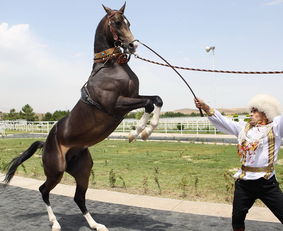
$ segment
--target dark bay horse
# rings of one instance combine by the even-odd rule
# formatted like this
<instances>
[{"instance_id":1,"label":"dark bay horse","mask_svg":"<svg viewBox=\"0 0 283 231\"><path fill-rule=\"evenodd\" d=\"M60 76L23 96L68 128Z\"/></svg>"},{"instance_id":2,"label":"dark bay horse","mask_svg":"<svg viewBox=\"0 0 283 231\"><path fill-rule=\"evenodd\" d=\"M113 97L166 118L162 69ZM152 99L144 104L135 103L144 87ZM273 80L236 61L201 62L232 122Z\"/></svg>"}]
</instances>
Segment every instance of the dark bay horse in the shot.
<instances>
[{"instance_id":1,"label":"dark bay horse","mask_svg":"<svg viewBox=\"0 0 283 231\"><path fill-rule=\"evenodd\" d=\"M124 15L125 3L120 10L113 10L103 6L107 14L101 21L97 27L94 46L95 60L91 74L87 82L82 89L82 97L71 111L69 115L57 122L50 132L45 142L37 141L33 143L30 147L19 156L13 159L9 165L5 180L7 185L14 175L18 166L33 155L38 148L43 148L42 160L46 179L45 183L39 188L46 206L50 221L52 225L52 230L60 230L61 228L52 210L49 199L49 193L60 181L65 171L74 177L77 185L74 199L87 221L90 227L99 231L104 231L108 230L103 224L96 223L88 211L85 204L85 196L88 186L89 178L93 163L88 147L92 146L108 137L120 123L128 112L140 108L145 108L145 111L135 130L130 133L129 137L129 141L134 140L140 133L143 139L147 139L158 123L160 111L163 103L160 97L156 96L143 96L139 95L139 81L137 77L127 64L127 54L134 53L136 49L134 38L129 28L130 24ZM147 125L151 112L153 112L153 116L149 125Z\"/></svg>"}]
</instances>

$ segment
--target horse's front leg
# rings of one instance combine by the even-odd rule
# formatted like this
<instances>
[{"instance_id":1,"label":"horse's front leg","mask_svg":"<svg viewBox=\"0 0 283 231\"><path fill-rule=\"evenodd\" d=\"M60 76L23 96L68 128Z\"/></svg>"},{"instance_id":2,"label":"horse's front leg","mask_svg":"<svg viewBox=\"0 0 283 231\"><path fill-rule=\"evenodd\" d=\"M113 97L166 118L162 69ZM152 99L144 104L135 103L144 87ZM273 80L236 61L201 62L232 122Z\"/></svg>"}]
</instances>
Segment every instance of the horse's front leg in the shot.
<instances>
[{"instance_id":1,"label":"horse's front leg","mask_svg":"<svg viewBox=\"0 0 283 231\"><path fill-rule=\"evenodd\" d=\"M143 130L141 134L141 138L144 140L148 139L148 138L152 133L153 131L158 125L159 120L161 111L161 107L163 106L163 102L161 98L158 96L144 96L142 97L151 99L155 106L154 113L153 111L153 116L148 127L147 125Z\"/></svg>"},{"instance_id":2,"label":"horse's front leg","mask_svg":"<svg viewBox=\"0 0 283 231\"><path fill-rule=\"evenodd\" d=\"M140 120L137 125L135 130L131 131L129 135L129 142L131 142L138 137L138 136L145 128L148 121L150 117L150 113L154 110L154 105L153 100L148 97L144 97L140 96L137 98L133 98L120 96L117 101L115 107L116 110L126 111L130 111L141 108L145 108L145 112Z\"/></svg>"},{"instance_id":3,"label":"horse's front leg","mask_svg":"<svg viewBox=\"0 0 283 231\"><path fill-rule=\"evenodd\" d=\"M130 111L140 108L144 107L145 111L138 123L135 130L131 131L129 135L129 142L131 142L138 137L138 136L142 131L142 139L146 140L157 126L158 124L160 113L163 103L162 99L158 96L138 96L138 98L120 97L119 98L116 105L116 109L124 110L127 109ZM150 118L150 114L153 110L155 111L154 112L150 125L146 128L147 123ZM154 104L156 106L154 110Z\"/></svg>"}]
</instances>

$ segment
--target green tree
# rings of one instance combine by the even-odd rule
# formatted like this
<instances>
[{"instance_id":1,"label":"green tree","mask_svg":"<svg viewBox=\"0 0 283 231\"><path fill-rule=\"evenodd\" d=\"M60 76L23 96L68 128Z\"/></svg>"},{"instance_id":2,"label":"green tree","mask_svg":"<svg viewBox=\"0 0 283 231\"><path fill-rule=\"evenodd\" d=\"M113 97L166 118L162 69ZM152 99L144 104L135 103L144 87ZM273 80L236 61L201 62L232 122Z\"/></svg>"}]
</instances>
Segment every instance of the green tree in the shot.
<instances>
[{"instance_id":1,"label":"green tree","mask_svg":"<svg viewBox=\"0 0 283 231\"><path fill-rule=\"evenodd\" d=\"M12 110L11 108L9 113L5 113L3 116L3 119L6 120L15 120L19 119L19 113L13 108Z\"/></svg>"},{"instance_id":2,"label":"green tree","mask_svg":"<svg viewBox=\"0 0 283 231\"><path fill-rule=\"evenodd\" d=\"M28 121L34 121L38 119L38 118L35 114L32 107L28 104L26 104L26 105L22 107L22 109L19 114L20 114L20 118L23 119L27 120Z\"/></svg>"},{"instance_id":3,"label":"green tree","mask_svg":"<svg viewBox=\"0 0 283 231\"><path fill-rule=\"evenodd\" d=\"M135 119L139 120L140 118L141 120L142 115L143 117L144 111L142 110L138 111L135 113Z\"/></svg>"},{"instance_id":4,"label":"green tree","mask_svg":"<svg viewBox=\"0 0 283 231\"><path fill-rule=\"evenodd\" d=\"M48 112L46 113L45 113L42 119L44 121L53 121L52 115L53 117L52 113Z\"/></svg>"},{"instance_id":5,"label":"green tree","mask_svg":"<svg viewBox=\"0 0 283 231\"><path fill-rule=\"evenodd\" d=\"M56 110L53 114L52 117L53 121L57 121L68 115L70 112L69 110L67 111Z\"/></svg>"},{"instance_id":6,"label":"green tree","mask_svg":"<svg viewBox=\"0 0 283 231\"><path fill-rule=\"evenodd\" d=\"M161 116L162 118L171 117L187 117L190 115L179 112L166 112L162 115Z\"/></svg>"},{"instance_id":7,"label":"green tree","mask_svg":"<svg viewBox=\"0 0 283 231\"><path fill-rule=\"evenodd\" d=\"M188 116L193 117L201 116L200 115L200 113L193 112Z\"/></svg>"},{"instance_id":8,"label":"green tree","mask_svg":"<svg viewBox=\"0 0 283 231\"><path fill-rule=\"evenodd\" d=\"M233 120L237 122L239 121L239 117L238 114L234 114L233 116Z\"/></svg>"},{"instance_id":9,"label":"green tree","mask_svg":"<svg viewBox=\"0 0 283 231\"><path fill-rule=\"evenodd\" d=\"M144 113L144 110L140 109L142 110L136 110L138 111L128 113L125 117L125 118L140 119Z\"/></svg>"}]
</instances>

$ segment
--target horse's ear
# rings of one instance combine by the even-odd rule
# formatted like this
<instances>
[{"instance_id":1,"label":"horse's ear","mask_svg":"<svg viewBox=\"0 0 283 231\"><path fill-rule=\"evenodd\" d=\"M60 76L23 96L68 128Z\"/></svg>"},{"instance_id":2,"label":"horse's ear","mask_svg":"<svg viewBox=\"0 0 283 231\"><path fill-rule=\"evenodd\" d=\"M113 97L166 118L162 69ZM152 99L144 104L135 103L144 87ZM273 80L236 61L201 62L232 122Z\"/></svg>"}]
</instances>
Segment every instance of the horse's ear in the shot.
<instances>
[{"instance_id":1,"label":"horse's ear","mask_svg":"<svg viewBox=\"0 0 283 231\"><path fill-rule=\"evenodd\" d=\"M112 13L112 9L111 9L107 7L102 4L103 7L107 14L110 15Z\"/></svg>"},{"instance_id":2,"label":"horse's ear","mask_svg":"<svg viewBox=\"0 0 283 231\"><path fill-rule=\"evenodd\" d=\"M119 11L123 14L124 14L125 9L126 5L126 1L122 7L121 7Z\"/></svg>"}]
</instances>

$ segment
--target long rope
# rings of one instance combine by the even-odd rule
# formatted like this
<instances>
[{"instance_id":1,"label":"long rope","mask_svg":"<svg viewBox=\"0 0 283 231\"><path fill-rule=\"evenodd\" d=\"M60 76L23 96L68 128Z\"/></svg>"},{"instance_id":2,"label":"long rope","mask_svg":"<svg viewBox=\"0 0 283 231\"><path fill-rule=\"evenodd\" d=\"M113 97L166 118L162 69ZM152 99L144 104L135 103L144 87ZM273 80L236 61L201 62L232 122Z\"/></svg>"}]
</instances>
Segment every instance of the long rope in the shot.
<instances>
[{"instance_id":1,"label":"long rope","mask_svg":"<svg viewBox=\"0 0 283 231\"><path fill-rule=\"evenodd\" d=\"M148 49L156 55L165 62L168 66L172 68L176 73L183 81L184 82L191 92L194 98L197 99L197 98L192 88L191 87L179 72L166 60L160 55L151 48L145 44L139 41L140 40L135 40L135 41L140 43L142 45ZM199 107L199 111L202 118L204 116L202 111Z\"/></svg>"},{"instance_id":2,"label":"long rope","mask_svg":"<svg viewBox=\"0 0 283 231\"><path fill-rule=\"evenodd\" d=\"M219 70L203 69L197 68L193 68L177 66L173 66L174 68L179 69L191 71L206 72L224 73L231 74L251 74L249 75L256 74L283 74L283 71L237 71ZM154 61L141 57L137 55L135 55L135 57L141 60L154 64L167 67L173 67L170 65Z\"/></svg>"}]
</instances>

